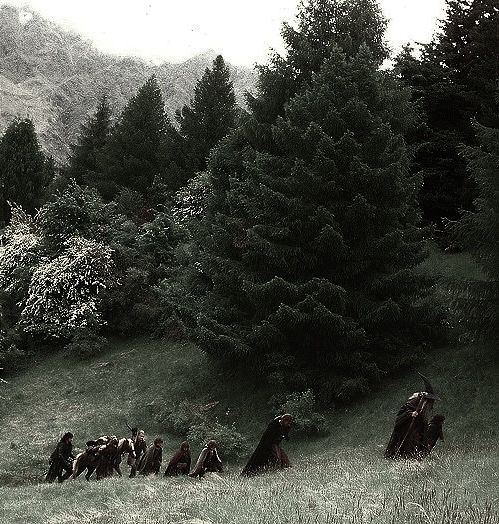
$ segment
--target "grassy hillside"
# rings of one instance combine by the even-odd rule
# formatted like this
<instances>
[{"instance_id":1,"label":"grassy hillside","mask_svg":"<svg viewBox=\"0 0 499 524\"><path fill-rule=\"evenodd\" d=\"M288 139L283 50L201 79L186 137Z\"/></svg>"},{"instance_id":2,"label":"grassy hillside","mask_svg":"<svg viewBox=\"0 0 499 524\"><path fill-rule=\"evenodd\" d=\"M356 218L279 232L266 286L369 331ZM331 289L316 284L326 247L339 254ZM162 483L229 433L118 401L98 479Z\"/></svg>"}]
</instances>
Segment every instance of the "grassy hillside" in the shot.
<instances>
[{"instance_id":1,"label":"grassy hillside","mask_svg":"<svg viewBox=\"0 0 499 524\"><path fill-rule=\"evenodd\" d=\"M73 430L76 446L82 446L87 439L104 433L127 434L126 421L143 426L150 441L156 434L165 437L165 459L182 439L180 435L168 435L150 414L162 406L172 406L185 399L197 404L212 406L223 423L232 424L254 442L270 417L265 388L257 388L249 377L229 377L215 370L205 356L193 345L137 339L112 341L108 353L85 362L58 355L43 357L28 370L1 386L0 445L4 452L0 468L0 523L126 523L130 522L199 524L344 523L498 523L499 482L498 421L499 406L497 353L492 345L456 345L436 352L420 370L432 378L442 399L435 409L447 416L444 431L446 439L427 460L420 463L408 461L390 462L382 457L399 404L421 385L417 377L411 374L387 382L384 387L359 403L326 413L330 434L323 438L304 440L292 439L287 446L294 468L250 479L238 478L242 463L228 461L225 474L209 476L205 479L115 478L87 483L83 478L60 485L41 484L48 456L62 431ZM425 269L444 276L462 271L463 276L477 271L465 256L434 253Z\"/></svg>"}]
</instances>

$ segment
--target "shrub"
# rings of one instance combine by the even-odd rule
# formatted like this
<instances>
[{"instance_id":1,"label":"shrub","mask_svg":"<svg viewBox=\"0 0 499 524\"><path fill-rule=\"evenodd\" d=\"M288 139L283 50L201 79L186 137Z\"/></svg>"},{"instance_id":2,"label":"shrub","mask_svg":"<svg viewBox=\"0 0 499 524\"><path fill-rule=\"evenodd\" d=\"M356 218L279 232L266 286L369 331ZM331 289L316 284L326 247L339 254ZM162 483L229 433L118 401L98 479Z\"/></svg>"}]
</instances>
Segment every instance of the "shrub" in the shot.
<instances>
[{"instance_id":1,"label":"shrub","mask_svg":"<svg viewBox=\"0 0 499 524\"><path fill-rule=\"evenodd\" d=\"M8 375L20 370L26 362L27 354L16 345L13 336L8 334L4 331L0 331L0 374L4 375Z\"/></svg>"},{"instance_id":2,"label":"shrub","mask_svg":"<svg viewBox=\"0 0 499 524\"><path fill-rule=\"evenodd\" d=\"M84 329L84 328L77 331L72 340L65 348L65 352L70 355L83 359L90 358L101 353L105 348L107 340L89 329Z\"/></svg>"},{"instance_id":3,"label":"shrub","mask_svg":"<svg viewBox=\"0 0 499 524\"><path fill-rule=\"evenodd\" d=\"M240 458L245 456L250 452L250 447L246 437L238 432L234 424L230 426L225 425L218 422L202 422L190 428L188 435L188 440L193 444L203 446L211 439L217 441L219 451L222 459L231 458Z\"/></svg>"},{"instance_id":4,"label":"shrub","mask_svg":"<svg viewBox=\"0 0 499 524\"><path fill-rule=\"evenodd\" d=\"M203 416L199 407L187 401L183 401L172 407L161 407L154 405L150 406L153 416L158 423L163 427L165 431L181 435L186 438L192 426L199 425L204 421Z\"/></svg>"},{"instance_id":5,"label":"shrub","mask_svg":"<svg viewBox=\"0 0 499 524\"><path fill-rule=\"evenodd\" d=\"M315 411L316 407L316 403L315 396L312 389L301 392L297 392L287 395L282 403L275 397L270 401L274 408L274 413L289 413L293 415L293 433L305 436L322 436L329 433L326 424L325 417Z\"/></svg>"}]
</instances>

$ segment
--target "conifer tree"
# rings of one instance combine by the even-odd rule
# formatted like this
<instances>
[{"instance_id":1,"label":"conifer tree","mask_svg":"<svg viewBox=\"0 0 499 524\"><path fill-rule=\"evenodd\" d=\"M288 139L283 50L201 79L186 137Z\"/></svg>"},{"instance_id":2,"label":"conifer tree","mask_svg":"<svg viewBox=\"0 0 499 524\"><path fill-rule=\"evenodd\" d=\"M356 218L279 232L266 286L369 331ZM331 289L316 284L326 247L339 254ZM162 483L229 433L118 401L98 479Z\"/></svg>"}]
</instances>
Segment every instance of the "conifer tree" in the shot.
<instances>
[{"instance_id":1,"label":"conifer tree","mask_svg":"<svg viewBox=\"0 0 499 524\"><path fill-rule=\"evenodd\" d=\"M442 312L427 297L429 282L414 269L424 257L424 231L416 227L419 217L416 200L419 178L409 175L409 157L402 134L412 125L413 114L408 91L401 88L389 73L378 70L384 56L376 38L354 46L351 36L346 47L343 33L332 32L322 64L309 62L308 80L301 83L296 74L288 76L291 96L280 111L275 103L283 100L282 82L270 83L270 77L288 69L305 72L307 67L281 61L260 73L260 93L253 101L254 112L239 129L217 147L209 162L215 195L208 206L197 237L197 279L191 279L183 296L199 305L194 336L203 349L223 361L241 361L277 381L284 380L297 389L313 383L324 396L346 400L364 392L386 371L410 363L438 330ZM317 2L301 10L303 39L309 38L311 50L317 44L316 31L331 23L330 13L341 7L342 17L352 17L348 27L379 23L376 33L382 35L384 24L373 2L362 2L373 6L372 15L366 22L356 2ZM279 114L272 124L264 119L273 112ZM188 317L195 309L187 303L183 313ZM289 48L289 56L296 56L294 44ZM323 52L325 42L321 42L316 52Z\"/></svg>"},{"instance_id":2,"label":"conifer tree","mask_svg":"<svg viewBox=\"0 0 499 524\"><path fill-rule=\"evenodd\" d=\"M97 161L99 174L101 178L99 185L102 194L107 198L111 198L122 188L128 188L144 195L160 170L160 148L168 124L164 109L164 102L156 79L153 75L138 91L124 109L118 122L113 129L107 144L100 153Z\"/></svg>"},{"instance_id":3,"label":"conifer tree","mask_svg":"<svg viewBox=\"0 0 499 524\"><path fill-rule=\"evenodd\" d=\"M237 113L237 107L233 84L230 79L230 72L221 55L214 59L211 69L207 68L195 87L193 100L190 105L184 105L181 111L177 111L177 120L180 126L180 134L184 139L184 143L186 158L186 163L190 176L205 169L209 152L218 142L228 134L235 124Z\"/></svg>"},{"instance_id":4,"label":"conifer tree","mask_svg":"<svg viewBox=\"0 0 499 524\"><path fill-rule=\"evenodd\" d=\"M15 119L7 129L0 142L0 223L6 224L10 218L10 208L8 202L16 203L29 212L33 212L36 207L40 205L44 191L53 176L53 163L52 159L46 159L40 147L32 119Z\"/></svg>"},{"instance_id":5,"label":"conifer tree","mask_svg":"<svg viewBox=\"0 0 499 524\"><path fill-rule=\"evenodd\" d=\"M481 124L494 127L499 125L496 114L493 109L499 71L497 56L499 48L499 11L496 0L447 0L446 18L441 24L440 30L431 43L423 46L420 58L416 58L410 49L406 49L397 59L397 68L402 78L413 88L414 98L422 108L424 125L416 136L407 137L418 146L413 171L424 171L425 181L420 196L420 202L425 217L442 229L445 219L458 220L461 208L471 210L476 187L467 172L465 159L460 155L461 144L475 145L475 137L470 120L475 117Z\"/></svg>"},{"instance_id":6,"label":"conifer tree","mask_svg":"<svg viewBox=\"0 0 499 524\"><path fill-rule=\"evenodd\" d=\"M66 175L70 178L74 178L78 184L82 184L93 185L92 182L97 182L97 157L107 143L111 128L111 110L107 96L103 96L94 114L88 118L86 122L81 126L80 134L76 143L72 147L72 151L69 161L69 165L66 171Z\"/></svg>"},{"instance_id":7,"label":"conifer tree","mask_svg":"<svg viewBox=\"0 0 499 524\"><path fill-rule=\"evenodd\" d=\"M475 202L476 212L464 212L461 219L450 226L455 239L472 254L487 276L487 280L466 282L463 289L458 289L456 294L458 308L461 312L462 321L475 335L490 337L497 340L499 333L497 318L499 307L499 266L497 262L497 255L499 251L499 129L486 127L475 122L474 126L479 144L474 147L469 146L464 149L464 156L467 160L470 172L478 187L478 196Z\"/></svg>"}]
</instances>

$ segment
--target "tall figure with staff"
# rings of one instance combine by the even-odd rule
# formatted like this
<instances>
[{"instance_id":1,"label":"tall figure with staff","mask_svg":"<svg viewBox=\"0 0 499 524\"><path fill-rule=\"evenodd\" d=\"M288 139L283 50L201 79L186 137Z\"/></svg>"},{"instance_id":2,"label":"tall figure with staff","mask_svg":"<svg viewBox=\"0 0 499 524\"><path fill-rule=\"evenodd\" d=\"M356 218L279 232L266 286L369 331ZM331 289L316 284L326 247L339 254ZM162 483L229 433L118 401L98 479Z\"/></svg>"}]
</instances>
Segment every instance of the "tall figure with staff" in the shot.
<instances>
[{"instance_id":1,"label":"tall figure with staff","mask_svg":"<svg viewBox=\"0 0 499 524\"><path fill-rule=\"evenodd\" d=\"M428 422L428 416L432 409L435 400L440 400L436 395L433 387L427 378L420 374L424 382L424 391L417 392L410 396L406 403L402 406L397 414L393 431L391 437L384 454L385 458L420 458L424 453L425 449L425 433Z\"/></svg>"}]
</instances>

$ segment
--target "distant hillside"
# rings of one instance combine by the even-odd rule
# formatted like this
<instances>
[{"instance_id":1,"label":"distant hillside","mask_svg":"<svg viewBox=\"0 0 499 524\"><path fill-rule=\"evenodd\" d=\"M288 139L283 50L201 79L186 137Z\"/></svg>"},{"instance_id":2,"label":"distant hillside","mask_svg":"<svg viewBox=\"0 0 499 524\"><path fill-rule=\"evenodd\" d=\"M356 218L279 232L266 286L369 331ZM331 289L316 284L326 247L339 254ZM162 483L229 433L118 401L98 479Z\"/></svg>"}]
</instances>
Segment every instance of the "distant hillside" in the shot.
<instances>
[{"instance_id":1,"label":"distant hillside","mask_svg":"<svg viewBox=\"0 0 499 524\"><path fill-rule=\"evenodd\" d=\"M28 13L9 6L0 6L0 134L15 116L29 116L33 118L43 146L59 161L64 160L68 152L68 145L76 137L80 124L88 113L93 111L100 96L107 91L116 114L150 75L155 74L162 87L168 113L172 116L176 109L189 102L196 82L211 64L217 53L211 50L179 64L164 63L158 66L133 57L118 57L100 52L80 36L44 19L35 13ZM256 78L254 72L248 69L230 66L239 104L244 105L244 92L254 88Z\"/></svg>"}]
</instances>

